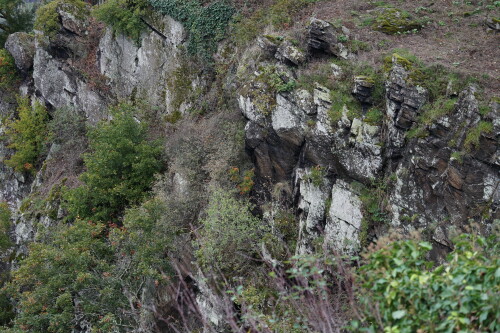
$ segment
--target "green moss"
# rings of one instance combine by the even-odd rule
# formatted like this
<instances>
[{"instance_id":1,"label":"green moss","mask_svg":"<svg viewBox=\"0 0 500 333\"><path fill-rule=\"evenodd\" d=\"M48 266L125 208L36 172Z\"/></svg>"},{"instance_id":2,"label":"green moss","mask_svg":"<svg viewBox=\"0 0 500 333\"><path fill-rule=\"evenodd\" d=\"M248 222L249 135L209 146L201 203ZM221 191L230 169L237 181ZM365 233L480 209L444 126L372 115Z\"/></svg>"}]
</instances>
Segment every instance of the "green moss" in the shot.
<instances>
[{"instance_id":1,"label":"green moss","mask_svg":"<svg viewBox=\"0 0 500 333\"><path fill-rule=\"evenodd\" d=\"M89 8L86 3L80 0L53 0L38 8L36 15L34 26L35 29L41 31L50 38L54 36L61 29L61 25L58 10L63 8L78 19L84 19L90 14Z\"/></svg>"},{"instance_id":2,"label":"green moss","mask_svg":"<svg viewBox=\"0 0 500 333\"><path fill-rule=\"evenodd\" d=\"M372 27L376 30L383 32L387 34L393 34L411 32L420 30L422 28L422 24L419 21L412 19L409 13L395 8L386 8L383 12L378 15L374 20Z\"/></svg>"},{"instance_id":3,"label":"green moss","mask_svg":"<svg viewBox=\"0 0 500 333\"><path fill-rule=\"evenodd\" d=\"M493 124L490 122L484 121L480 121L476 126L469 130L467 134L464 142L464 146L466 150L470 152L471 151L478 148L481 135L484 134L491 133L493 130Z\"/></svg>"}]
</instances>

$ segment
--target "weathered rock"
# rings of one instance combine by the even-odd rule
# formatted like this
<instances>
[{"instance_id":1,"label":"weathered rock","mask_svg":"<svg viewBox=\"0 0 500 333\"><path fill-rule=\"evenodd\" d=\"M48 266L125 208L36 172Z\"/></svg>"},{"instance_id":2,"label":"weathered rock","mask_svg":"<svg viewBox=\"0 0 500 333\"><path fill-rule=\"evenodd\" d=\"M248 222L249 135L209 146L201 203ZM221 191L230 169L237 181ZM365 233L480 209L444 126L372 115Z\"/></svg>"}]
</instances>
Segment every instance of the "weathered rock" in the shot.
<instances>
[{"instance_id":1,"label":"weathered rock","mask_svg":"<svg viewBox=\"0 0 500 333\"><path fill-rule=\"evenodd\" d=\"M34 36L24 32L17 32L9 35L5 44L5 48L10 52L14 59L17 67L20 71L26 74L33 66L33 63L35 51L35 40Z\"/></svg>"},{"instance_id":2,"label":"weathered rock","mask_svg":"<svg viewBox=\"0 0 500 333\"><path fill-rule=\"evenodd\" d=\"M338 43L337 34L334 27L332 25L325 21L314 18L311 21L308 28L308 45L310 49L317 51L321 51L328 54L332 54L336 55L338 53L337 44Z\"/></svg>"},{"instance_id":3,"label":"weathered rock","mask_svg":"<svg viewBox=\"0 0 500 333\"><path fill-rule=\"evenodd\" d=\"M278 49L279 41L274 38L270 36L259 36L257 40L257 44L262 50L267 57L274 57Z\"/></svg>"},{"instance_id":4,"label":"weathered rock","mask_svg":"<svg viewBox=\"0 0 500 333\"><path fill-rule=\"evenodd\" d=\"M325 229L326 215L326 211L325 207L327 200L330 196L331 182L328 178L319 178L320 184L316 184L316 180L311 180L311 169L297 169L295 177L295 189L299 198L297 206L299 213L299 239L297 247L297 253L302 254L311 253L313 249L313 243L315 239L324 233Z\"/></svg>"},{"instance_id":5,"label":"weathered rock","mask_svg":"<svg viewBox=\"0 0 500 333\"><path fill-rule=\"evenodd\" d=\"M111 29L107 30L99 45L101 73L110 79L109 85L116 96L120 99L126 98L137 99L143 99L151 105L159 107L167 114L177 111L172 104L176 94L175 87L169 89L167 82L175 76L175 71L182 63L180 57L181 52L180 47L185 39L185 31L180 23L165 15L155 26L161 32L163 36L151 31L143 33L140 46L125 36L114 34ZM191 80L187 76L179 79ZM176 96L181 99L188 96Z\"/></svg>"},{"instance_id":6,"label":"weathered rock","mask_svg":"<svg viewBox=\"0 0 500 333\"><path fill-rule=\"evenodd\" d=\"M364 104L373 104L372 95L374 87L374 81L370 77L364 76L356 76L354 79L354 87L352 92L358 101Z\"/></svg>"},{"instance_id":7,"label":"weathered rock","mask_svg":"<svg viewBox=\"0 0 500 333\"><path fill-rule=\"evenodd\" d=\"M298 47L294 46L289 40L285 40L278 48L276 52L275 57L283 63L297 66L302 64L306 62L306 57L305 53L301 51Z\"/></svg>"},{"instance_id":8,"label":"weathered rock","mask_svg":"<svg viewBox=\"0 0 500 333\"><path fill-rule=\"evenodd\" d=\"M325 231L325 245L338 251L351 254L358 250L360 245L359 234L363 217L362 210L362 202L347 183L341 180L337 180L337 182L333 185L331 193L331 204L328 208L328 214Z\"/></svg>"},{"instance_id":9,"label":"weathered rock","mask_svg":"<svg viewBox=\"0 0 500 333\"><path fill-rule=\"evenodd\" d=\"M493 17L489 17L491 18L487 18L485 22L488 29L490 29L496 32L499 32L500 30L500 19Z\"/></svg>"},{"instance_id":10,"label":"weathered rock","mask_svg":"<svg viewBox=\"0 0 500 333\"><path fill-rule=\"evenodd\" d=\"M38 43L34 61L33 77L35 89L44 100L55 108L71 107L78 111L83 111L90 122L96 122L105 116L104 111L108 102L106 98L91 89L89 85L81 79L77 72L68 64L63 59L59 59L52 56Z\"/></svg>"}]
</instances>

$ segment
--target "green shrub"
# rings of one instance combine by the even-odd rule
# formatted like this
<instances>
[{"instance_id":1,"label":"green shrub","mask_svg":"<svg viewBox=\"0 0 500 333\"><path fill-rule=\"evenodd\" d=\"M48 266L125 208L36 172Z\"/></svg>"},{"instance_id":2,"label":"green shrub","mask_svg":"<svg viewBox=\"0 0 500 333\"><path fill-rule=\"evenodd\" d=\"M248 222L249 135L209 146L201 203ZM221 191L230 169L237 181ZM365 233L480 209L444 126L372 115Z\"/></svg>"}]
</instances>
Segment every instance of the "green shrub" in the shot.
<instances>
[{"instance_id":1,"label":"green shrub","mask_svg":"<svg viewBox=\"0 0 500 333\"><path fill-rule=\"evenodd\" d=\"M0 49L0 89L7 90L13 89L13 87L19 79L18 71L13 58L8 51L4 49Z\"/></svg>"},{"instance_id":2,"label":"green shrub","mask_svg":"<svg viewBox=\"0 0 500 333\"><path fill-rule=\"evenodd\" d=\"M86 3L80 0L53 0L38 8L36 14L34 25L35 29L43 32L47 36L51 38L61 30L61 24L58 10L63 9L73 15L78 19L85 19L89 14L89 9Z\"/></svg>"},{"instance_id":3,"label":"green shrub","mask_svg":"<svg viewBox=\"0 0 500 333\"><path fill-rule=\"evenodd\" d=\"M0 203L0 253L5 250L9 248L12 244L10 239L9 234L11 223L10 218L11 216L10 211L6 203Z\"/></svg>"},{"instance_id":4,"label":"green shrub","mask_svg":"<svg viewBox=\"0 0 500 333\"><path fill-rule=\"evenodd\" d=\"M93 14L96 18L112 27L113 31L124 34L137 42L139 41L141 34L146 27L142 19L148 12L149 9L147 0L108 0L94 9Z\"/></svg>"},{"instance_id":5,"label":"green shrub","mask_svg":"<svg viewBox=\"0 0 500 333\"><path fill-rule=\"evenodd\" d=\"M252 207L247 201L240 199L235 199L232 193L224 192L217 190L211 195L209 204L206 213L206 217L202 221L203 228L195 244L199 248L196 252L197 257L203 268L209 271L216 272L220 272L227 277L231 277L243 275L252 268L251 260L249 263L249 258L256 257L259 252L259 247L262 240L262 236L268 231L261 220L253 216L251 212Z\"/></svg>"},{"instance_id":6,"label":"green shrub","mask_svg":"<svg viewBox=\"0 0 500 333\"><path fill-rule=\"evenodd\" d=\"M32 107L29 98L25 97L19 97L17 110L18 114L18 119L12 121L8 120L5 121L6 129L5 133L9 143L8 147L16 150L11 158L5 161L5 164L13 168L19 172L29 171L36 172L36 166L43 151L48 135L47 125L48 115L46 108L40 103L37 100Z\"/></svg>"},{"instance_id":7,"label":"green shrub","mask_svg":"<svg viewBox=\"0 0 500 333\"><path fill-rule=\"evenodd\" d=\"M431 244L426 242L404 241L395 242L388 245L384 244L382 249L370 254L366 258L366 264L361 267L358 273L362 289L358 290L361 320L352 323L352 330L358 332L374 332L378 331L408 333L417 332L423 328L429 332L494 332L500 330L500 311L498 307L500 300L500 253L498 234L487 238L470 235L462 235L455 244L455 248L444 264L433 268L434 264L425 260L427 254L432 248Z\"/></svg>"},{"instance_id":8,"label":"green shrub","mask_svg":"<svg viewBox=\"0 0 500 333\"><path fill-rule=\"evenodd\" d=\"M77 221L71 226L61 225L55 230L50 230L50 238L48 243L31 243L29 250L29 255L19 263L19 268L12 272L12 279L5 289L15 300L19 312L15 320L15 327L23 331L44 333L46 332L63 333L71 332L75 324L75 314L78 313L82 316L81 320L89 322L97 332L113 332L106 329L129 303L121 289L120 281L114 278L112 265L113 253L105 237L105 225ZM130 319L124 315L122 324L130 323ZM108 323L101 322L104 316L110 317Z\"/></svg>"},{"instance_id":9,"label":"green shrub","mask_svg":"<svg viewBox=\"0 0 500 333\"><path fill-rule=\"evenodd\" d=\"M163 165L161 158L162 148L159 141L147 141L147 124L137 122L133 115L139 111L127 104L122 104L111 110L113 119L109 121L103 121L89 131L89 144L91 152L84 155L84 161L87 169L80 178L84 185L67 191L65 195L69 218L75 218L92 219L98 221L117 221L125 207L139 203L146 195L151 186L155 174L161 170Z\"/></svg>"},{"instance_id":10,"label":"green shrub","mask_svg":"<svg viewBox=\"0 0 500 333\"><path fill-rule=\"evenodd\" d=\"M190 54L197 56L204 60L212 61L212 55L217 51L217 42L221 41L225 36L227 26L235 11L234 8L227 4L226 1L215 1L205 6L197 0L189 0L185 1L179 0L148 0L151 5L162 14L171 16L174 19L182 23L185 28L189 33L189 37L187 49Z\"/></svg>"}]
</instances>

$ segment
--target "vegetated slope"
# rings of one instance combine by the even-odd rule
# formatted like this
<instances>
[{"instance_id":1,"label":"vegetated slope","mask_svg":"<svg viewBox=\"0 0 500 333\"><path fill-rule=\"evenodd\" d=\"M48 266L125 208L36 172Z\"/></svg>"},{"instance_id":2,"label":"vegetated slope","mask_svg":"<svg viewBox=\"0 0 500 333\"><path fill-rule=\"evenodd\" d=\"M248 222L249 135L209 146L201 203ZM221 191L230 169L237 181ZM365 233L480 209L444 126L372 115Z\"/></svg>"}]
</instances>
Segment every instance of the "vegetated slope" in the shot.
<instances>
[{"instance_id":1,"label":"vegetated slope","mask_svg":"<svg viewBox=\"0 0 500 333\"><path fill-rule=\"evenodd\" d=\"M500 276L498 244L499 169L498 30L498 1L432 3L423 6L413 2L284 0L268 1L109 1L94 9L79 0L55 0L40 8L35 21L36 34L16 33L9 37L0 62L2 127L0 199L0 231L2 270L0 301L2 330L9 332L176 332L180 331L261 332L316 332L365 331L414 332L424 328L432 332L497 331ZM25 96L15 103L17 92Z\"/></svg>"}]
</instances>

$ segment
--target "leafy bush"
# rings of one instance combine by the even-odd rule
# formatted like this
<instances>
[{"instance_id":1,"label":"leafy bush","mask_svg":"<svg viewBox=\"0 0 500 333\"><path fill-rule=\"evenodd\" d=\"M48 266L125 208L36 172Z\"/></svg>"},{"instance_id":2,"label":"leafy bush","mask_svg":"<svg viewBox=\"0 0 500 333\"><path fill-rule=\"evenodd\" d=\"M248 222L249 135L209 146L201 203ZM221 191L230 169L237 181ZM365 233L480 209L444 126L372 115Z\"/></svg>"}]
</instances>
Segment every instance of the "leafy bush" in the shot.
<instances>
[{"instance_id":1,"label":"leafy bush","mask_svg":"<svg viewBox=\"0 0 500 333\"><path fill-rule=\"evenodd\" d=\"M262 221L252 215L250 204L244 200L240 200L233 198L232 193L224 192L218 190L213 193L210 198L210 202L206 212L206 218L201 221L203 226L199 236L196 242L198 249L196 253L200 263L205 269L220 272L228 277L233 276L238 276L251 268L249 258L254 257L259 253L259 245L262 241L262 236L267 230Z\"/></svg>"},{"instance_id":2,"label":"leafy bush","mask_svg":"<svg viewBox=\"0 0 500 333\"><path fill-rule=\"evenodd\" d=\"M417 332L423 328L430 332L492 332L500 330L500 311L498 307L500 303L500 251L498 234L487 238L470 235L462 235L455 244L455 250L447 257L447 262L433 269L434 263L424 260L432 247L430 243L409 240L396 242L385 246L381 249L366 256L366 263L359 271L359 278L362 288L357 291L361 305L361 321L354 321L352 327L355 332Z\"/></svg>"},{"instance_id":3,"label":"leafy bush","mask_svg":"<svg viewBox=\"0 0 500 333\"><path fill-rule=\"evenodd\" d=\"M146 26L142 20L142 18L148 13L148 4L147 0L135 0L131 1L127 0L108 0L94 9L93 13L97 19L106 23L116 32L124 34L137 42L139 41L142 32Z\"/></svg>"},{"instance_id":4,"label":"leafy bush","mask_svg":"<svg viewBox=\"0 0 500 333\"><path fill-rule=\"evenodd\" d=\"M15 82L19 80L17 69L13 58L8 51L4 49L0 49L0 89L6 90L11 89Z\"/></svg>"},{"instance_id":5,"label":"leafy bush","mask_svg":"<svg viewBox=\"0 0 500 333\"><path fill-rule=\"evenodd\" d=\"M217 42L221 41L225 36L226 28L234 13L234 8L227 4L226 1L215 1L205 6L197 0L190 0L186 1L180 0L148 0L154 9L158 10L163 14L171 16L174 19L182 23L185 28L189 33L188 47L187 47L189 54L198 56L204 60L211 60L212 55L217 49Z\"/></svg>"},{"instance_id":6,"label":"leafy bush","mask_svg":"<svg viewBox=\"0 0 500 333\"><path fill-rule=\"evenodd\" d=\"M6 135L9 143L8 147L16 150L12 157L4 163L19 172L27 171L36 172L35 167L39 161L39 158L42 153L47 140L48 132L47 128L48 114L46 108L40 102L36 101L32 107L29 98L21 96L18 100L18 119L12 121L8 120L5 122L6 128Z\"/></svg>"},{"instance_id":7,"label":"leafy bush","mask_svg":"<svg viewBox=\"0 0 500 333\"><path fill-rule=\"evenodd\" d=\"M161 170L163 165L161 158L162 148L159 141L147 141L147 126L145 122L140 123L134 119L135 108L127 104L122 104L111 110L113 119L109 121L103 121L95 128L89 131L89 144L91 152L83 156L87 170L79 177L84 184L77 188L67 191L65 195L69 217L73 219L77 217L99 221L116 221L127 206L137 204L144 198L151 186L155 174Z\"/></svg>"},{"instance_id":8,"label":"leafy bush","mask_svg":"<svg viewBox=\"0 0 500 333\"><path fill-rule=\"evenodd\" d=\"M79 19L83 19L89 15L89 10L85 2L78 0L53 0L38 8L36 12L34 27L35 29L43 32L48 38L52 37L61 29L61 25L58 10L62 8Z\"/></svg>"}]
</instances>

